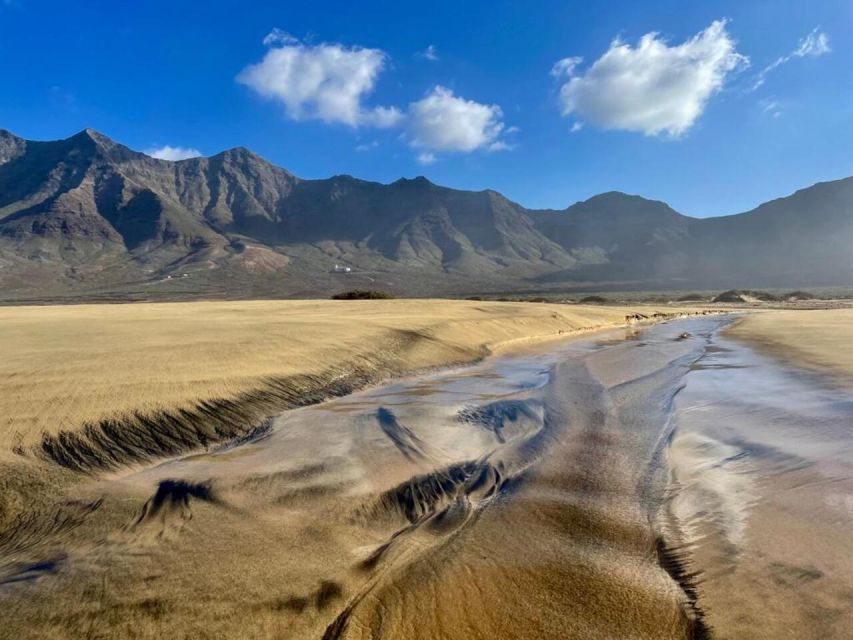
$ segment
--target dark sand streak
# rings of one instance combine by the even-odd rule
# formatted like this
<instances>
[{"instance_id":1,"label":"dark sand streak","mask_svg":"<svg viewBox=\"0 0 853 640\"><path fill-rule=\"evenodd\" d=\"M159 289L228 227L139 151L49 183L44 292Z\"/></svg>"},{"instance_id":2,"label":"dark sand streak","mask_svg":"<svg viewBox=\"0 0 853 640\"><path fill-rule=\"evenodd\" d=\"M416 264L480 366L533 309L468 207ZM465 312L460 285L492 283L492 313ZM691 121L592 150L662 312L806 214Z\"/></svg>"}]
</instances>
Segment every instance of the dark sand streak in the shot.
<instances>
[{"instance_id":1,"label":"dark sand streak","mask_svg":"<svg viewBox=\"0 0 853 640\"><path fill-rule=\"evenodd\" d=\"M474 506L478 517L469 519L446 540L391 559L382 574L373 578L351 601L327 629L324 639L375 637L576 637L613 637L630 633L636 637L708 638L709 634L696 600L695 576L684 567L686 550L669 548L658 525L667 476L662 464L663 449L672 432L670 417L674 395L684 386L678 382L702 354L700 346L672 360L659 357L644 375L610 386L597 381L582 359L557 363L550 375L543 428L512 446L494 452L511 483L492 500ZM534 554L537 541L550 550L565 536L601 550L592 554L628 556L666 592L661 598L640 585L621 591L620 579L598 574L591 590L583 570L573 572L571 558L577 549L565 549L564 567L547 567L550 553ZM537 594L553 572L561 575L547 595L558 600L553 611L531 610L534 604L524 602L526 594ZM572 599L586 591L587 599L612 599L607 611L582 609L566 617ZM477 577L475 548L488 549L489 558L503 570L495 577ZM620 461L618 439L632 438L630 421L622 417L622 412L644 415L643 427ZM491 619L468 615L466 592L484 603ZM395 545L434 517L434 513L422 516L388 543ZM600 508L610 502L629 510L636 504L636 518L613 516ZM433 603L423 603L407 595L423 590L439 595ZM539 625L530 615L563 619L561 625ZM516 555L506 550L526 538L530 546ZM515 529L514 539L488 543L498 534ZM455 625L429 623L436 618L453 618ZM613 614L632 608L637 610L625 620ZM465 585L457 598L446 596L461 584ZM446 570L449 563L460 563L465 570ZM501 522L500 526L485 525L487 517ZM665 342L659 342L659 356L666 356ZM576 504L546 504L556 499ZM629 621L642 620L649 630ZM511 568L520 562L525 566L518 572ZM515 593L511 603L506 600L507 593ZM410 625L417 618L418 631ZM675 583L667 591L667 579ZM655 578L655 565L662 570Z\"/></svg>"}]
</instances>

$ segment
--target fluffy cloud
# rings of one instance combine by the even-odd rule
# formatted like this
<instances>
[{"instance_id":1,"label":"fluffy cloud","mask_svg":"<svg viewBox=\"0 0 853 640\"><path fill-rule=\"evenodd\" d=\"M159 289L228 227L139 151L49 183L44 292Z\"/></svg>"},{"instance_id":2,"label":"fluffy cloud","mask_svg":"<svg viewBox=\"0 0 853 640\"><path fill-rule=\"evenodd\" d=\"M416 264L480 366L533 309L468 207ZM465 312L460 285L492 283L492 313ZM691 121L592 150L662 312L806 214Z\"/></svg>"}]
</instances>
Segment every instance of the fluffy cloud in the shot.
<instances>
[{"instance_id":1,"label":"fluffy cloud","mask_svg":"<svg viewBox=\"0 0 853 640\"><path fill-rule=\"evenodd\" d=\"M158 159L173 161L177 161L202 156L201 152L195 148L179 147L181 146L173 147L165 144L165 146L147 149L144 153L149 156Z\"/></svg>"},{"instance_id":2,"label":"fluffy cloud","mask_svg":"<svg viewBox=\"0 0 853 640\"><path fill-rule=\"evenodd\" d=\"M790 54L777 58L774 62L767 66L759 73L754 82L752 89L757 89L764 84L768 75L777 68L789 62L794 58L813 57L818 57L831 52L828 35L816 28L799 41L797 48L793 50Z\"/></svg>"},{"instance_id":3,"label":"fluffy cloud","mask_svg":"<svg viewBox=\"0 0 853 640\"><path fill-rule=\"evenodd\" d=\"M406 120L406 127L411 147L424 150L422 157L434 161L435 157L431 152L437 151L468 152L484 148L488 150L500 150L508 146L500 137L504 129L501 109L496 105L483 104L454 95L452 91L441 86L437 86L422 99L410 104Z\"/></svg>"},{"instance_id":4,"label":"fluffy cloud","mask_svg":"<svg viewBox=\"0 0 853 640\"><path fill-rule=\"evenodd\" d=\"M552 70L553 75L567 79L559 90L563 115L575 116L600 127L641 132L647 135L667 134L677 136L686 132L703 112L711 96L721 89L728 73L748 63L748 59L736 52L735 43L726 30L726 20L714 22L703 31L681 44L670 46L656 32L644 35L635 48L616 39L609 49L582 74L577 74L580 58L568 58L558 61Z\"/></svg>"},{"instance_id":5,"label":"fluffy cloud","mask_svg":"<svg viewBox=\"0 0 853 640\"><path fill-rule=\"evenodd\" d=\"M382 107L366 108L361 102L374 88L376 81L386 62L386 54L380 50L358 47L348 47L335 43L308 45L279 30L274 30L263 41L270 48L260 62L246 67L236 79L264 97L282 102L289 117L295 120L317 119L329 123L342 123L355 127L363 125L379 127L392 127L401 121L402 115L395 107Z\"/></svg>"},{"instance_id":6,"label":"fluffy cloud","mask_svg":"<svg viewBox=\"0 0 853 640\"><path fill-rule=\"evenodd\" d=\"M447 88L436 86L422 99L411 103L405 111L393 106L366 107L364 102L376 85L377 79L387 64L387 55L380 50L332 43L313 45L302 42L282 30L275 29L264 38L264 43L269 49L261 61L248 66L238 75L237 80L262 96L282 103L288 116L295 120L319 120L329 123L343 123L353 127L370 126L381 128L401 128L403 137L419 154L416 159L423 164L435 163L438 152L470 152L480 149L495 151L513 148L504 138L518 130L512 127L506 129L502 121L502 110L496 105L483 104L457 96ZM417 56L430 61L438 60L438 52L432 44ZM356 146L357 151L367 151L376 145L363 143Z\"/></svg>"}]
</instances>

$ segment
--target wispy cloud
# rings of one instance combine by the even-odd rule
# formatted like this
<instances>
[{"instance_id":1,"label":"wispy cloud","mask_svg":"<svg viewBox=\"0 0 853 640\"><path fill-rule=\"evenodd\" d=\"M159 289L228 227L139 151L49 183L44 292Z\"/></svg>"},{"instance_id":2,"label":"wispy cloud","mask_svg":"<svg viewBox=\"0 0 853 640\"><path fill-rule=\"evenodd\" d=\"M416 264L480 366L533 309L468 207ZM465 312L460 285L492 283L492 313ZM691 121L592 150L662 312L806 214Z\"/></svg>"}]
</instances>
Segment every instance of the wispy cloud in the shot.
<instances>
[{"instance_id":1,"label":"wispy cloud","mask_svg":"<svg viewBox=\"0 0 853 640\"><path fill-rule=\"evenodd\" d=\"M767 115L774 118L777 118L782 114L780 101L770 98L759 101L759 106L763 114Z\"/></svg>"},{"instance_id":2,"label":"wispy cloud","mask_svg":"<svg viewBox=\"0 0 853 640\"><path fill-rule=\"evenodd\" d=\"M434 62L439 60L438 53L436 47L431 43L426 49L418 53L417 56L423 59Z\"/></svg>"},{"instance_id":3,"label":"wispy cloud","mask_svg":"<svg viewBox=\"0 0 853 640\"><path fill-rule=\"evenodd\" d=\"M265 36L262 42L265 46L288 45L299 44L299 39L284 31L278 28L274 28L271 32Z\"/></svg>"},{"instance_id":4,"label":"wispy cloud","mask_svg":"<svg viewBox=\"0 0 853 640\"><path fill-rule=\"evenodd\" d=\"M748 59L736 51L736 44L726 29L727 20L718 20L693 37L680 44L671 46L656 33L648 33L642 37L636 47L616 39L607 51L582 74L577 71L583 59L570 56L557 62L550 71L553 76L566 79L560 90L560 99L563 115L579 118L572 127L573 132L582 121L607 129L635 131L650 135L667 134L676 138L687 131L702 114L711 96L722 88L728 74L737 68L748 64Z\"/></svg>"},{"instance_id":5,"label":"wispy cloud","mask_svg":"<svg viewBox=\"0 0 853 640\"><path fill-rule=\"evenodd\" d=\"M72 92L56 85L50 87L48 95L51 101L57 108L76 114L79 110L79 104L76 95Z\"/></svg>"},{"instance_id":6,"label":"wispy cloud","mask_svg":"<svg viewBox=\"0 0 853 640\"><path fill-rule=\"evenodd\" d=\"M200 151L195 148L165 145L164 146L151 148L144 151L145 154L157 159L176 161L199 157L203 155Z\"/></svg>"},{"instance_id":7,"label":"wispy cloud","mask_svg":"<svg viewBox=\"0 0 853 640\"><path fill-rule=\"evenodd\" d=\"M800 40L797 47L793 51L786 55L779 57L772 63L768 65L758 74L753 83L752 90L756 90L764 84L769 74L779 67L787 63L796 58L813 57L818 57L831 52L829 36L818 28L816 28Z\"/></svg>"}]
</instances>

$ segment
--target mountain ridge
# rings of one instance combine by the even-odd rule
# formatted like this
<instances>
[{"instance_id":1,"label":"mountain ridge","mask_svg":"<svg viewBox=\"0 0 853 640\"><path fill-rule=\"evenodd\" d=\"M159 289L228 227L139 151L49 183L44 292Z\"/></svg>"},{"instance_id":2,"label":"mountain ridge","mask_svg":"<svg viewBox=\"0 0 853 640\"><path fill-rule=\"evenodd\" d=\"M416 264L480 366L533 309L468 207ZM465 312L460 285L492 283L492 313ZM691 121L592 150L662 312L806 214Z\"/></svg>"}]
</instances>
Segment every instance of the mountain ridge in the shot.
<instances>
[{"instance_id":1,"label":"mountain ridge","mask_svg":"<svg viewBox=\"0 0 853 640\"><path fill-rule=\"evenodd\" d=\"M680 286L828 285L853 283L853 262L845 248L853 236L853 178L819 183L737 215L697 219L678 212L665 203L617 191L601 193L563 209L528 209L491 189L464 191L437 185L423 175L383 184L345 175L305 180L240 146L209 156L174 161L151 158L89 128L58 141L28 141L0 128L0 297L39 297L61 293L87 295L181 296L322 295L350 285L382 287L400 294L429 295L517 289L566 288L583 285ZM354 270L344 279L331 268L338 262Z\"/></svg>"}]
</instances>

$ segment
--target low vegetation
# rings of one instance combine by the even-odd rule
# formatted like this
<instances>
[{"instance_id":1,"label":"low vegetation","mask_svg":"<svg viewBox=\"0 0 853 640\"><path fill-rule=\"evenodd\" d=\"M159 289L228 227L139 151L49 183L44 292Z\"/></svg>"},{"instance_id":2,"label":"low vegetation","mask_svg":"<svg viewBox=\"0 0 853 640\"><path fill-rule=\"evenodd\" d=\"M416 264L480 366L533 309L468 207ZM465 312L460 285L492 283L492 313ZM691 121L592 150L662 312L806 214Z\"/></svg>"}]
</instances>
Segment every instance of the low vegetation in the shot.
<instances>
[{"instance_id":1,"label":"low vegetation","mask_svg":"<svg viewBox=\"0 0 853 640\"><path fill-rule=\"evenodd\" d=\"M392 299L395 297L388 292L373 290L352 290L335 294L332 297L333 300L377 300Z\"/></svg>"},{"instance_id":2,"label":"low vegetation","mask_svg":"<svg viewBox=\"0 0 853 640\"><path fill-rule=\"evenodd\" d=\"M728 290L719 294L711 300L715 303L743 303L759 301L762 302L776 302L781 301L779 297L768 292L762 291L740 290Z\"/></svg>"}]
</instances>

